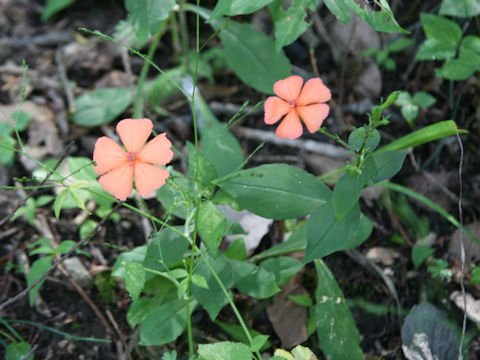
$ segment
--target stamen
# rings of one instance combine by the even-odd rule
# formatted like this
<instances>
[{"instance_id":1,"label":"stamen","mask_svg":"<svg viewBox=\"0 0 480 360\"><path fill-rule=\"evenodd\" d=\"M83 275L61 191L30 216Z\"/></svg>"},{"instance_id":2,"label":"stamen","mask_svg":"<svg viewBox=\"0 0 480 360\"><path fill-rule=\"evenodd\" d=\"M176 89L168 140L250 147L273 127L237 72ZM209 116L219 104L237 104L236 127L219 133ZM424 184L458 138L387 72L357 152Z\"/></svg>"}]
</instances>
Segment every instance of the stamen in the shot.
<instances>
[{"instance_id":1,"label":"stamen","mask_svg":"<svg viewBox=\"0 0 480 360\"><path fill-rule=\"evenodd\" d=\"M130 162L135 162L136 158L135 155L136 157L136 153L134 152L128 152L127 155L127 160Z\"/></svg>"},{"instance_id":2,"label":"stamen","mask_svg":"<svg viewBox=\"0 0 480 360\"><path fill-rule=\"evenodd\" d=\"M296 108L298 105L296 99L291 100L289 101L289 105L293 108Z\"/></svg>"}]
</instances>

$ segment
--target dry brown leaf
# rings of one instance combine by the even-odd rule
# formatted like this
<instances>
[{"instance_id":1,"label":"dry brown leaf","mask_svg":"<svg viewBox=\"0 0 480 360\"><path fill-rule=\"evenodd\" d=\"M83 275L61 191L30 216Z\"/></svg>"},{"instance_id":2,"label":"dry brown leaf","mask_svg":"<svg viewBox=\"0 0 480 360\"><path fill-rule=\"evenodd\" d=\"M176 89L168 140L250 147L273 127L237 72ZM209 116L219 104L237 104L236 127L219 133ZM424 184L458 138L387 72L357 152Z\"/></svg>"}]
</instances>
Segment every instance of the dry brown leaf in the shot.
<instances>
[{"instance_id":1,"label":"dry brown leaf","mask_svg":"<svg viewBox=\"0 0 480 360\"><path fill-rule=\"evenodd\" d=\"M292 278L288 284L284 286L281 292L274 297L274 303L267 308L268 317L275 331L282 343L282 348L287 349L291 348L306 341L308 337L307 330L308 309L299 305L287 298L291 295L308 295L308 293L299 282L299 273Z\"/></svg>"},{"instance_id":2,"label":"dry brown leaf","mask_svg":"<svg viewBox=\"0 0 480 360\"><path fill-rule=\"evenodd\" d=\"M462 237L465 250L465 261L468 266L471 262L480 261L480 246L476 243L467 235L463 232ZM461 250L460 239L461 229L456 229L451 238L450 243L448 249L449 254L460 260L460 252ZM465 226L475 237L480 238L480 222L469 223Z\"/></svg>"}]
</instances>

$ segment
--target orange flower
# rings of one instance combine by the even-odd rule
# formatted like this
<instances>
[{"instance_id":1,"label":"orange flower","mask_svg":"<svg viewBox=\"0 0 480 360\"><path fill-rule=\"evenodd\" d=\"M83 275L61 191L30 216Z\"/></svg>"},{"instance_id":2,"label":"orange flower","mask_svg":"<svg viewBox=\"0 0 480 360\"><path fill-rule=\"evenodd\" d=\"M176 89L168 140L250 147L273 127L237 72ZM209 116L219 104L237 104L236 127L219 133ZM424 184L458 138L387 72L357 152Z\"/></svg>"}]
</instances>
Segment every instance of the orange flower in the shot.
<instances>
[{"instance_id":1,"label":"orange flower","mask_svg":"<svg viewBox=\"0 0 480 360\"><path fill-rule=\"evenodd\" d=\"M104 190L110 193L120 200L125 201L132 191L134 177L137 191L141 196L147 196L153 191L163 186L169 175L168 171L155 165L165 166L172 158L171 142L167 138L164 132L145 144L152 131L153 125L151 119L124 119L118 123L116 129L126 150L108 137L101 137L96 141L93 158L96 163L94 170L100 175L99 182Z\"/></svg>"},{"instance_id":2,"label":"orange flower","mask_svg":"<svg viewBox=\"0 0 480 360\"><path fill-rule=\"evenodd\" d=\"M329 107L325 102L331 99L331 91L325 86L320 78L314 78L307 81L302 90L303 79L299 76L294 75L282 80L277 81L274 85L273 89L276 96L268 97L264 105L265 115L264 120L266 124L270 125L274 124L283 118L283 120L277 128L276 133L277 137L293 139L300 137L304 133L300 119L304 122L309 132L313 133L318 130L328 115L329 111Z\"/></svg>"}]
</instances>

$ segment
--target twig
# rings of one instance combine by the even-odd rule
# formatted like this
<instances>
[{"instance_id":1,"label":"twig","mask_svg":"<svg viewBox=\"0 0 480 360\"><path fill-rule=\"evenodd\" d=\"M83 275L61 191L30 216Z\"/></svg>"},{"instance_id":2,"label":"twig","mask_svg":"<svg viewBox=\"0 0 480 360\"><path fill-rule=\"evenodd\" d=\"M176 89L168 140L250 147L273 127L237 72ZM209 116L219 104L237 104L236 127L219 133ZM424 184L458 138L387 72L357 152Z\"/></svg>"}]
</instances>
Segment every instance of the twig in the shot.
<instances>
[{"instance_id":1,"label":"twig","mask_svg":"<svg viewBox=\"0 0 480 360\"><path fill-rule=\"evenodd\" d=\"M24 48L31 45L44 46L58 45L70 42L72 38L71 34L64 32L59 32L55 33L49 33L37 35L38 36L17 38L0 37L0 47L7 47L11 49L20 48Z\"/></svg>"},{"instance_id":2,"label":"twig","mask_svg":"<svg viewBox=\"0 0 480 360\"><path fill-rule=\"evenodd\" d=\"M63 51L60 47L55 53L55 60L57 64L61 81L65 90L66 98L67 98L68 108L70 113L74 113L76 110L75 100L73 95L72 88L70 87L63 58Z\"/></svg>"},{"instance_id":3,"label":"twig","mask_svg":"<svg viewBox=\"0 0 480 360\"><path fill-rule=\"evenodd\" d=\"M15 213L19 208L25 204L27 200L35 195L49 179L52 175L57 169L70 152L74 142L70 141L64 151L62 155L53 168L40 183L38 187L29 192L20 204L18 204L14 210L7 216L0 221L0 226L4 225Z\"/></svg>"},{"instance_id":4,"label":"twig","mask_svg":"<svg viewBox=\"0 0 480 360\"><path fill-rule=\"evenodd\" d=\"M29 286L18 294L10 298L0 305L0 311L1 311L19 299L26 295L37 285L54 271L58 265L64 262L68 258L79 248L84 244L93 236L99 231L102 226L119 207L121 206L122 202L118 202L114 208L103 218L101 220L91 231L59 259L55 261L49 269L39 278L35 281Z\"/></svg>"},{"instance_id":5,"label":"twig","mask_svg":"<svg viewBox=\"0 0 480 360\"><path fill-rule=\"evenodd\" d=\"M279 138L273 132L247 128L245 127L235 127L231 130L238 135L245 138L266 142L281 146L286 146L302 150L337 159L350 160L353 158L344 148L327 143L324 143L311 140L302 140L294 139L294 140Z\"/></svg>"},{"instance_id":6,"label":"twig","mask_svg":"<svg viewBox=\"0 0 480 360\"><path fill-rule=\"evenodd\" d=\"M391 294L396 304L398 312L399 314L401 309L400 304L399 298L395 286L390 278L383 272L381 268L372 261L363 255L363 254L356 250L348 250L344 252L353 260L359 264L369 269L380 276L380 277L384 282Z\"/></svg>"}]
</instances>

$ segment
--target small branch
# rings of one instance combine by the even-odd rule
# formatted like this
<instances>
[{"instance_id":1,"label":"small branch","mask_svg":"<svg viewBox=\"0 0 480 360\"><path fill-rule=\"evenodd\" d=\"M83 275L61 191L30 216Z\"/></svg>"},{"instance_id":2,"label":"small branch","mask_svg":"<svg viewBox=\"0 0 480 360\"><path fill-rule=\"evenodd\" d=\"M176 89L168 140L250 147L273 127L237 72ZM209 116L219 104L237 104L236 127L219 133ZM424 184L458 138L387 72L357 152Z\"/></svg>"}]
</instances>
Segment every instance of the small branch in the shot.
<instances>
[{"instance_id":1,"label":"small branch","mask_svg":"<svg viewBox=\"0 0 480 360\"><path fill-rule=\"evenodd\" d=\"M266 142L281 146L287 146L293 148L298 149L333 158L347 160L352 160L352 156L343 148L331 144L310 140L300 140L296 139L292 140L277 137L274 132L247 128L245 127L235 127L231 130L238 135L245 138Z\"/></svg>"},{"instance_id":2,"label":"small branch","mask_svg":"<svg viewBox=\"0 0 480 360\"><path fill-rule=\"evenodd\" d=\"M74 246L66 253L59 259L55 261L49 269L39 278L35 281L29 286L18 294L10 298L6 301L0 305L0 311L1 311L19 299L25 296L37 285L54 271L59 264L61 264L75 252L79 248L85 244L88 240L98 232L103 225L110 217L122 204L122 202L118 202L114 208L103 218L101 220L91 231Z\"/></svg>"},{"instance_id":3,"label":"small branch","mask_svg":"<svg viewBox=\"0 0 480 360\"><path fill-rule=\"evenodd\" d=\"M67 76L65 64L63 58L63 51L60 47L55 53L55 60L57 64L60 78L63 86L64 87L68 105L69 112L73 114L76 110L75 100L73 94L72 89L70 86Z\"/></svg>"},{"instance_id":4,"label":"small branch","mask_svg":"<svg viewBox=\"0 0 480 360\"><path fill-rule=\"evenodd\" d=\"M19 208L25 204L27 200L35 195L49 179L52 175L57 169L70 152L74 142L70 141L64 151L64 152L51 171L49 171L47 175L41 182L36 189L30 191L20 204L7 216L0 221L0 226L4 225L15 213Z\"/></svg>"}]
</instances>

